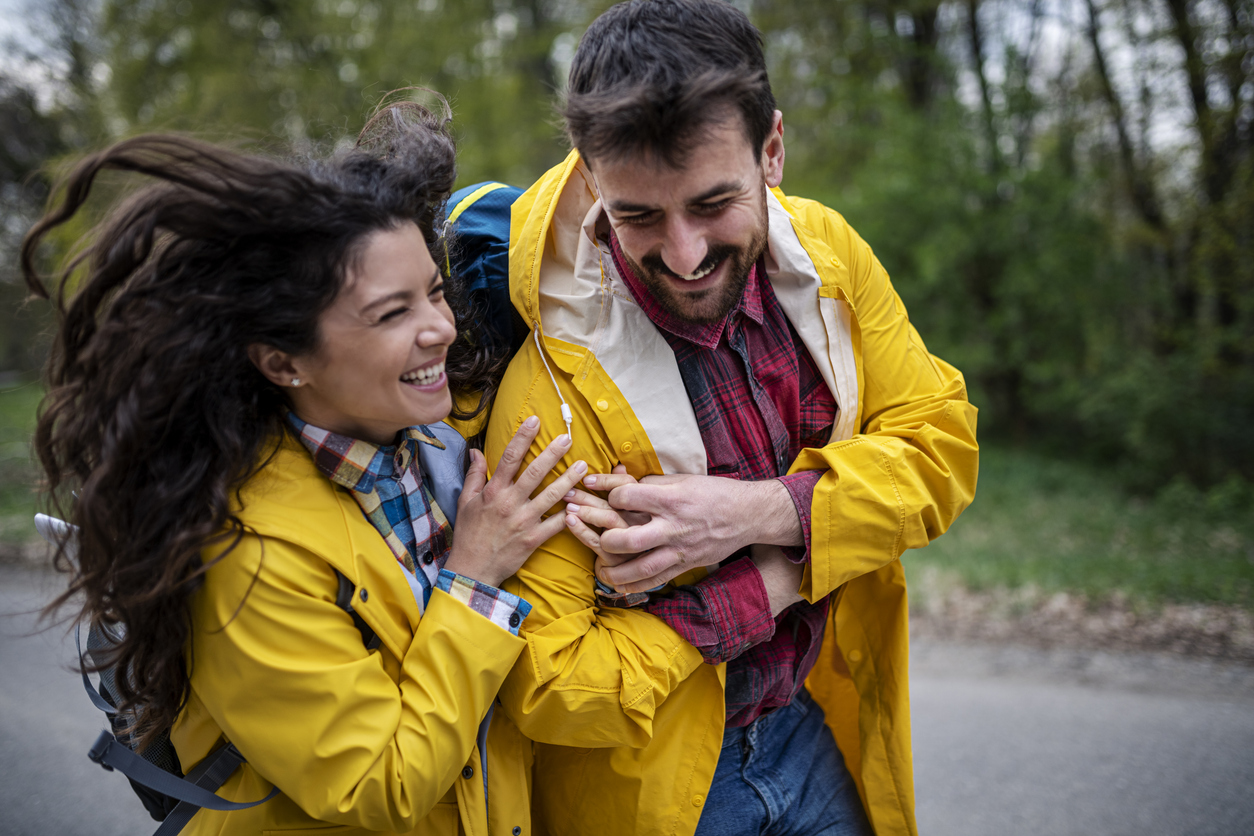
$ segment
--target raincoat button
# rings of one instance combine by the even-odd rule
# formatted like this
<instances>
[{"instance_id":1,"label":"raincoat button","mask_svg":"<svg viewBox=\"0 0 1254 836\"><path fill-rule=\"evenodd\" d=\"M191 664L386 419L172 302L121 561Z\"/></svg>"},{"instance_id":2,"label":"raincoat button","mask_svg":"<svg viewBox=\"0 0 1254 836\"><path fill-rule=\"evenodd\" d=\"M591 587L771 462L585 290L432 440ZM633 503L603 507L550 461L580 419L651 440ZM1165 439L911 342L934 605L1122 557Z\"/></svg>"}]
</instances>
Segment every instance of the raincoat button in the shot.
<instances>
[{"instance_id":1,"label":"raincoat button","mask_svg":"<svg viewBox=\"0 0 1254 836\"><path fill-rule=\"evenodd\" d=\"M699 807L703 805L704 800L704 796L700 795L693 796L692 802L694 806Z\"/></svg>"},{"instance_id":2,"label":"raincoat button","mask_svg":"<svg viewBox=\"0 0 1254 836\"><path fill-rule=\"evenodd\" d=\"M848 661L856 663L862 660L862 653L858 650L854 649L849 652L848 657Z\"/></svg>"},{"instance_id":3,"label":"raincoat button","mask_svg":"<svg viewBox=\"0 0 1254 836\"><path fill-rule=\"evenodd\" d=\"M630 442L624 442L620 448L621 452L625 453L629 453L633 448L633 444Z\"/></svg>"},{"instance_id":4,"label":"raincoat button","mask_svg":"<svg viewBox=\"0 0 1254 836\"><path fill-rule=\"evenodd\" d=\"M359 595L360 599L364 602L368 600L368 592L365 588L359 589Z\"/></svg>"},{"instance_id":5,"label":"raincoat button","mask_svg":"<svg viewBox=\"0 0 1254 836\"><path fill-rule=\"evenodd\" d=\"M463 768L462 773L462 778L468 779L472 778L474 774L473 766L468 765Z\"/></svg>"},{"instance_id":6,"label":"raincoat button","mask_svg":"<svg viewBox=\"0 0 1254 836\"><path fill-rule=\"evenodd\" d=\"M605 399L599 399L596 403L597 409L603 412L609 409L609 402Z\"/></svg>"},{"instance_id":7,"label":"raincoat button","mask_svg":"<svg viewBox=\"0 0 1254 836\"><path fill-rule=\"evenodd\" d=\"M512 832L513 836L520 836L522 831L521 826L516 826L512 828Z\"/></svg>"}]
</instances>

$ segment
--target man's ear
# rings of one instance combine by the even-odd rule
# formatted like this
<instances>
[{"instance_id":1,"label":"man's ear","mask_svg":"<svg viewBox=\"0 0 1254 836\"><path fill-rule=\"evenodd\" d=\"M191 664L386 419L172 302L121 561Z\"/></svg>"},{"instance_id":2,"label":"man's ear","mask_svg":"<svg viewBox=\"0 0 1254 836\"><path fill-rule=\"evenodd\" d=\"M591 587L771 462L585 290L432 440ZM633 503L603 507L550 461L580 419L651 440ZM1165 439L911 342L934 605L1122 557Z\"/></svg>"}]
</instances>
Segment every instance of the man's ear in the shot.
<instances>
[{"instance_id":1,"label":"man's ear","mask_svg":"<svg viewBox=\"0 0 1254 836\"><path fill-rule=\"evenodd\" d=\"M248 347L248 356L255 367L271 382L281 387L299 386L304 382L293 358L288 354L274 347L262 344L253 344Z\"/></svg>"},{"instance_id":2,"label":"man's ear","mask_svg":"<svg viewBox=\"0 0 1254 836\"><path fill-rule=\"evenodd\" d=\"M783 124L781 110L774 111L772 125L762 149L761 162L763 169L765 181L768 188L776 188L782 183L785 154L783 138Z\"/></svg>"}]
</instances>

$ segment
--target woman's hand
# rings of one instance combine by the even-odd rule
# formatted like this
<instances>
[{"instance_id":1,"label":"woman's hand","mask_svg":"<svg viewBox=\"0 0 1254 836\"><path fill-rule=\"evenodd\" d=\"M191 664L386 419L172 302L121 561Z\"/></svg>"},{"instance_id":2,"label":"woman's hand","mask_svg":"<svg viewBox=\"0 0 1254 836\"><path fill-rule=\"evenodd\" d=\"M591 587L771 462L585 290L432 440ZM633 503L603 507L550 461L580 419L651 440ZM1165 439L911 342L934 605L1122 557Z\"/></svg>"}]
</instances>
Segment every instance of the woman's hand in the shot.
<instances>
[{"instance_id":1,"label":"woman's hand","mask_svg":"<svg viewBox=\"0 0 1254 836\"><path fill-rule=\"evenodd\" d=\"M479 450L471 450L472 460L459 501L452 550L444 568L489 585L498 586L519 569L533 551L565 527L564 514L556 513L545 520L541 515L557 503L585 474L586 464L579 460L534 498L530 496L570 447L570 437L564 434L553 440L514 481L520 464L540 428L539 419L533 415L523 423L503 452L496 474L488 481L486 460Z\"/></svg>"},{"instance_id":2,"label":"woman's hand","mask_svg":"<svg viewBox=\"0 0 1254 836\"><path fill-rule=\"evenodd\" d=\"M611 529L625 528L649 522L651 518L649 514L615 509L605 499L582 490L573 489L564 496L566 503L566 524L577 539L596 554L594 570L599 578L602 568L618 565L638 556L637 554L618 554L605 551L600 543L600 532ZM624 465L619 464L608 474L598 474L590 475L584 479L584 484L608 492L621 485L634 484L638 481L628 474Z\"/></svg>"}]
</instances>

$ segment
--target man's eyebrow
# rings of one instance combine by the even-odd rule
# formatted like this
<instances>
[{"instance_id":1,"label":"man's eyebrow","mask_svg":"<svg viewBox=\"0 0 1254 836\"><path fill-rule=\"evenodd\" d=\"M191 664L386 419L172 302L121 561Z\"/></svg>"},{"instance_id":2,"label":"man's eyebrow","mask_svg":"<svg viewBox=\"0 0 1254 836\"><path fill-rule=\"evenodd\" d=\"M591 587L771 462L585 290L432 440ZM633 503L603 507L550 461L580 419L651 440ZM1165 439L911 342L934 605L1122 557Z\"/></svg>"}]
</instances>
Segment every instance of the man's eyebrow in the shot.
<instances>
[{"instance_id":1,"label":"man's eyebrow","mask_svg":"<svg viewBox=\"0 0 1254 836\"><path fill-rule=\"evenodd\" d=\"M687 200L687 203L701 203L718 196L743 190L743 186L741 182L729 180L722 182ZM608 206L613 212L625 213L642 213L652 211L657 207L617 200L609 202Z\"/></svg>"},{"instance_id":2,"label":"man's eyebrow","mask_svg":"<svg viewBox=\"0 0 1254 836\"><path fill-rule=\"evenodd\" d=\"M715 197L729 193L743 190L743 183L729 180L721 183L690 199L688 203L699 203L707 201Z\"/></svg>"}]
</instances>

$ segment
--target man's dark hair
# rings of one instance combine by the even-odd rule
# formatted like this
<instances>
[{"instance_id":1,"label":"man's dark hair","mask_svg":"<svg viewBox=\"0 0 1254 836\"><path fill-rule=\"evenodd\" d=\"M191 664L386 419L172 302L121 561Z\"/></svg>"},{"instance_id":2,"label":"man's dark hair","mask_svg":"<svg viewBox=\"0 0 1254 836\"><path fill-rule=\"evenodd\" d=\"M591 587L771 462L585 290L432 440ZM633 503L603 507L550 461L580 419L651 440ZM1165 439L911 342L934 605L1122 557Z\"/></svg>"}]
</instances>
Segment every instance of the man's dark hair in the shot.
<instances>
[{"instance_id":1,"label":"man's dark hair","mask_svg":"<svg viewBox=\"0 0 1254 836\"><path fill-rule=\"evenodd\" d=\"M775 104L767 75L761 34L741 11L721 0L631 0L614 6L595 20L582 37L571 68L567 98L563 111L570 140L585 159L619 159L644 153L675 167L681 166L705 130L727 120L730 114L740 113L752 149L761 149L771 128Z\"/></svg>"}]
</instances>

